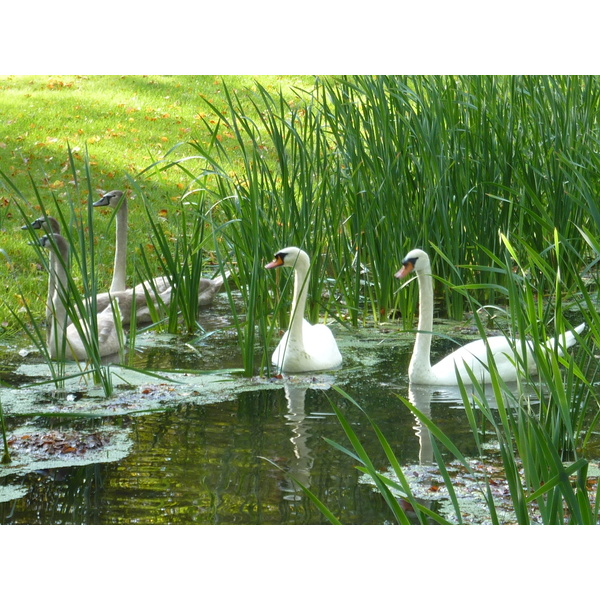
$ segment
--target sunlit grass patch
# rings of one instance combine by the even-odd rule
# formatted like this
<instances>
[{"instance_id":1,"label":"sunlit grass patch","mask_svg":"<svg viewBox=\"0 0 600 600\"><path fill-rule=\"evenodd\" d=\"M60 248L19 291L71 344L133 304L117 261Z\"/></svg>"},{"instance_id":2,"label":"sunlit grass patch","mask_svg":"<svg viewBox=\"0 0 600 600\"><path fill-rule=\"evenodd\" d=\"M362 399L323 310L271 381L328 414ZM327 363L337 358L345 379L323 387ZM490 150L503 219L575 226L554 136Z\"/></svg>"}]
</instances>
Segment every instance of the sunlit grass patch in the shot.
<instances>
[{"instance_id":1,"label":"sunlit grass patch","mask_svg":"<svg viewBox=\"0 0 600 600\"><path fill-rule=\"evenodd\" d=\"M187 186L187 175L175 170L162 174L160 178L137 177L152 163L163 158L174 145L195 139L204 143L210 135L201 125L202 119L214 119L204 98L214 98L217 106L224 108L223 89L224 78L244 98L256 89L255 78L248 76L227 77L203 76L78 76L66 77L24 76L3 76L0 80L0 112L8 115L0 142L0 169L11 184L0 186L0 242L10 260L12 276L19 275L21 288L30 299L43 285L44 275L25 248L24 239L17 231L23 223L13 204L14 186L18 189L24 205L29 207L28 216L38 216L41 204L36 196L36 188L44 205L54 199L61 205L75 195L75 177L84 178L86 158L94 175L93 190L97 200L102 193L115 188L131 192L130 177L135 178L151 203L156 216L165 209L170 218L177 211L177 203ZM109 286L113 235L107 232L108 217L98 213L96 250L99 287ZM131 203L130 239L147 239L148 226L142 200L134 196ZM292 87L299 85L310 87L313 77L272 77L264 78L264 84L273 91L284 89L289 96L296 98ZM13 298L17 305L19 296L15 280L5 277L4 299ZM0 321L12 321L10 314L3 306L0 310ZM221 142L225 148L233 148L235 141L224 135ZM131 251L135 256L137 244L130 242ZM252 103L242 100L248 110L253 110ZM133 277L133 267L128 276Z\"/></svg>"}]
</instances>

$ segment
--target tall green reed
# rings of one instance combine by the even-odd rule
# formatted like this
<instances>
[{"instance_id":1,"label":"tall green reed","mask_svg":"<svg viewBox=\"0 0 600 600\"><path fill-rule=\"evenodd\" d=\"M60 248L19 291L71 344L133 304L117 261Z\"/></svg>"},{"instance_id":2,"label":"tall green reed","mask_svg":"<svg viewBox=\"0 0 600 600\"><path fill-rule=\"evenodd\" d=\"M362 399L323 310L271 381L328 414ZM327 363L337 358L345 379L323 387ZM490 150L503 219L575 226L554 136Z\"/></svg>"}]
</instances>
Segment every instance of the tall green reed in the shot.
<instances>
[{"instance_id":1,"label":"tall green reed","mask_svg":"<svg viewBox=\"0 0 600 600\"><path fill-rule=\"evenodd\" d=\"M554 245L539 254L523 240L515 236L513 240L503 239L507 252L507 265L517 264L518 275L506 268L507 291L511 329L531 339L536 372L535 376L528 375L528 364L522 364L523 378L534 391L538 403L535 410L529 405L518 405L518 413L508 410L501 414L505 431L511 430L513 444L522 462L527 488L539 491L534 494L545 523L563 522L564 517L563 500L575 522L593 522L598 516L598 505L594 508L589 504L585 487L587 463L583 458L592 433L597 427L600 416L594 388L598 367L586 339L598 334L596 312L593 304L581 301L586 295L585 286L580 277L583 266L569 244L563 243L556 232ZM578 338L578 344L572 352L561 357L556 351L547 351L543 342L549 338L560 344L563 331L582 321L586 321L588 331ZM574 494L566 478L564 461L571 461L578 467L568 467L579 474ZM569 255L564 264L570 264L573 272L566 279L553 265L561 263L560 252ZM564 279L580 282L569 290L564 287ZM554 295L547 297L541 292L549 287L554 284ZM558 486L550 490L543 484L553 480ZM577 315L570 323L565 314L568 310ZM507 443L505 463L509 460L511 446ZM525 253L519 252L516 246L527 249ZM490 416L489 422L499 429Z\"/></svg>"},{"instance_id":2,"label":"tall green reed","mask_svg":"<svg viewBox=\"0 0 600 600\"><path fill-rule=\"evenodd\" d=\"M309 281L308 317L316 321L322 311L326 313L338 290L339 264L329 249L330 232L340 223L331 221L340 210L330 211L328 180L323 180L316 171L323 168L323 161L313 153L313 144L323 142L314 130L315 122L289 107L280 97L279 103L259 87L260 94L256 102L262 102L267 110L260 111L262 120L260 127L246 116L234 95L225 90L228 107L227 113L211 105L219 120L214 124L207 120L203 123L210 131L214 146L208 150L198 143L191 143L199 158L200 170L195 173L188 160L173 161L171 165L183 169L200 188L208 192L209 206L204 218L212 229L215 248L222 270L231 271L242 298L245 313L240 315L227 282L226 289L231 299L232 312L244 358L246 372L251 374L258 342L261 368L269 365L269 346L277 326L285 328L289 312L278 309L290 306L291 293L273 294L270 277L263 267L277 250L293 244L304 249L312 259L312 276ZM231 155L218 142L219 132L225 130L238 141L239 154ZM210 177L212 186L205 185Z\"/></svg>"},{"instance_id":3,"label":"tall green reed","mask_svg":"<svg viewBox=\"0 0 600 600\"><path fill-rule=\"evenodd\" d=\"M204 207L203 192L193 189L184 193L168 219L161 218L156 212L143 190L135 180L131 181L143 203L152 235L144 243L139 245L140 257L136 270L139 279L146 282L148 305L154 322L160 327L164 320L168 333L177 333L182 330L189 335L203 329L198 321L200 286L201 279L205 274L206 246L213 242L207 234L203 215ZM161 297L153 279L156 274L156 265L171 286L167 299ZM152 246L152 255L149 256L148 246ZM157 301L150 301L154 297Z\"/></svg>"},{"instance_id":4,"label":"tall green reed","mask_svg":"<svg viewBox=\"0 0 600 600\"><path fill-rule=\"evenodd\" d=\"M594 501L589 493L587 446L600 421L600 409L595 391L598 368L589 340L596 340L599 332L596 302L586 289L590 285L581 280L581 272L586 272L571 244L563 242L556 231L554 244L539 254L519 237L503 238L504 251L500 257L485 250L504 282L496 291L506 302L504 331L524 357L526 339L532 342L531 365L526 358L517 362L521 380L515 390L500 379L492 353L488 353L491 384L485 388L472 373L468 381L459 381L464 410L480 457L485 457L485 445L491 432L497 445L510 494L516 521L522 524L532 523L532 515L546 524L598 524L600 496ZM413 496L398 461L375 425L371 423L390 461L390 467L398 481L394 481L375 471L359 440L365 434L352 427L340 411L335 410L354 451L350 451L333 442L334 446L352 456L359 462L359 469L371 476L399 523L406 522L406 515L400 511L395 496L400 495L412 508L421 523L426 515L418 499ZM457 459L467 472L472 471L469 463L435 422L407 399L400 397L401 402L429 429L435 460L447 486L457 522L462 522L461 507L446 465L448 454ZM587 332L579 337L577 346L563 356L543 345L548 338L560 342L562 331L580 323L586 320ZM486 334L475 284L456 285L456 292L462 294L484 339ZM490 480L483 478L481 495L493 523L500 522ZM564 278L553 266L562 262L572 265L571 277ZM338 389L341 395L360 408L359 402ZM551 287L555 288L552 297L540 292ZM577 285L566 287L565 280L577 280ZM590 237L590 241L596 248L597 241Z\"/></svg>"},{"instance_id":5,"label":"tall green reed","mask_svg":"<svg viewBox=\"0 0 600 600\"><path fill-rule=\"evenodd\" d=\"M455 284L478 284L477 301L493 304L502 275L489 259L503 251L502 235L522 235L539 254L553 244L554 229L577 254L587 250L577 229L599 224L594 199L599 191L594 177L598 141L596 117L600 97L597 77L387 77L357 76L321 79L310 92L299 90L294 102L257 84L252 115L232 91L223 88L224 106L205 101L210 115L201 120L197 138L189 147L175 147L160 168L178 167L188 174L193 185L206 192L211 224L221 232L214 240L224 261L237 269L236 281L242 294L266 292L256 280L258 257L288 245L302 246L315 261L309 291L308 317L313 321L326 315L342 318L355 326L368 319L377 323L399 309L406 323L411 322L416 300L416 289L399 296L393 275L406 251L418 246L438 247L448 259L440 264L439 279ZM438 283L435 290L449 316L462 320L466 306L461 291ZM267 315L275 310L276 298L269 298L262 316L255 314L257 299L244 296L254 324L267 333L274 328ZM573 275L563 262L550 263L571 285ZM278 325L284 328L287 315L282 306L276 310ZM479 265L479 270L463 270L459 280L457 266ZM244 337L252 347L257 340L251 333ZM236 146L222 144L224 137L234 141Z\"/></svg>"},{"instance_id":6,"label":"tall green reed","mask_svg":"<svg viewBox=\"0 0 600 600\"><path fill-rule=\"evenodd\" d=\"M491 315L496 323L495 327L511 340L520 357L517 365L525 379L534 387L541 402L540 419L552 425L556 446L567 456L574 452L582 433L584 422L593 406L593 382L597 376L597 367L588 343L583 343L584 338L597 335L596 308L579 273L586 266L574 252L571 245L562 241L556 231L554 244L539 254L524 240L515 234L511 239L501 236L505 249L499 257L486 250L489 260L498 274L504 277L503 285L496 285L496 295L501 302L499 306L482 305L476 300L480 284L454 285L456 292L464 294L481 336L485 337L484 315ZM587 324L582 336L577 336L578 344L575 350L578 357L577 363L572 362L570 353L563 357L555 349L548 351L548 343L560 346L565 331L571 330L583 322ZM572 271L570 277L563 277L562 271L555 271L554 265L561 260L556 254L566 254ZM567 279L578 282L569 287L564 284ZM531 378L530 371L537 373L536 378ZM545 292L553 286L551 295ZM561 368L566 374L565 378L561 374Z\"/></svg>"},{"instance_id":7,"label":"tall green reed","mask_svg":"<svg viewBox=\"0 0 600 600\"><path fill-rule=\"evenodd\" d=\"M2 436L3 444L3 448L2 457L0 463L7 464L11 461L6 432L6 428L2 406L2 401L0 397L0 431Z\"/></svg>"},{"instance_id":8,"label":"tall green reed","mask_svg":"<svg viewBox=\"0 0 600 600\"><path fill-rule=\"evenodd\" d=\"M89 161L86 157L84 168L84 181L80 181L79 173L69 149L69 162L73 178L74 190L68 193L65 201L61 202L53 195L50 202L44 200L32 178L32 189L43 217L50 215L57 220L61 228L61 234L67 240L70 251L66 262L57 251L57 257L68 275L65 289L58 285L58 291L64 302L68 318L75 326L83 343L88 358L79 375L91 375L94 384L100 384L106 396L111 395L113 390L110 368L102 358L98 342L97 306L96 301L98 290L94 244L93 209L94 194ZM29 323L24 320L10 307L13 315L45 358L56 386L63 387L65 378L65 360L68 356L68 348L57 348L59 358L55 361L51 358L47 344L47 337L37 321L26 298L22 296ZM16 195L15 205L26 224L41 215L32 213L33 205L21 191L12 186L12 190ZM32 249L37 253L39 261L49 269L49 262L45 252L37 245L38 235L34 230L29 228ZM87 198L86 219L79 207L81 197ZM55 313L45 328L58 326ZM120 337L124 335L121 328Z\"/></svg>"},{"instance_id":9,"label":"tall green reed","mask_svg":"<svg viewBox=\"0 0 600 600\"><path fill-rule=\"evenodd\" d=\"M533 380L523 373L523 386L513 390L500 378L491 352L489 360L492 393L472 374L469 381L458 381L463 404L477 450L477 456L484 460L491 433L497 446L516 521L520 524L530 524L533 518L545 524L598 524L600 496L593 500L588 487L588 460L576 452L565 457L564 448L557 438L555 425L546 419L543 397L535 396L542 386L550 389L554 401L563 393L571 391L568 382L574 369L571 357L565 371L553 369L549 379L545 370L540 370L540 381L533 385ZM390 444L374 422L365 414L388 459L393 479L375 468L360 440L366 433L353 425L332 400L332 406L351 445L351 450L332 440L327 440L331 445L357 461L359 470L370 476L390 509L390 516L399 524L434 522L448 524L452 522L438 510L426 507L411 488L399 460ZM430 432L434 460L445 483L457 523L463 523L463 509L447 466L449 459L455 459L474 480L477 476L469 460L435 422L408 399L398 396L400 400ZM481 501L488 512L490 521L495 524L502 523L492 488L497 485L484 472L479 488ZM336 386L336 391L356 408L364 413L358 401ZM536 354L536 361L545 361L556 365L556 355ZM331 522L338 522L334 515L323 505L315 504ZM570 398L571 404L586 402L581 394ZM579 431L576 438L581 441L584 432ZM592 426L598 421L598 407ZM407 506L413 516L408 515Z\"/></svg>"},{"instance_id":10,"label":"tall green reed","mask_svg":"<svg viewBox=\"0 0 600 600\"><path fill-rule=\"evenodd\" d=\"M565 239L575 239L575 225L590 222L580 198L582 190L588 199L595 186L589 165L597 153L597 126L595 114L600 98L597 78L541 77L350 77L325 81L318 91L345 168L362 194L377 219L388 219L393 224L387 237L376 221L360 220L361 229L377 230L379 246L385 250L400 246L406 250L429 242L441 247L454 264L486 264L482 247L498 253L501 243L498 232L528 232L537 251L550 244L555 226ZM459 293L445 292L451 316L461 318L463 308ZM375 242L365 247L365 263L385 264L386 258L378 254ZM439 274L454 282L452 268ZM480 298L493 301L493 287ZM385 283L377 297L386 299ZM496 275L489 270L490 284Z\"/></svg>"}]
</instances>

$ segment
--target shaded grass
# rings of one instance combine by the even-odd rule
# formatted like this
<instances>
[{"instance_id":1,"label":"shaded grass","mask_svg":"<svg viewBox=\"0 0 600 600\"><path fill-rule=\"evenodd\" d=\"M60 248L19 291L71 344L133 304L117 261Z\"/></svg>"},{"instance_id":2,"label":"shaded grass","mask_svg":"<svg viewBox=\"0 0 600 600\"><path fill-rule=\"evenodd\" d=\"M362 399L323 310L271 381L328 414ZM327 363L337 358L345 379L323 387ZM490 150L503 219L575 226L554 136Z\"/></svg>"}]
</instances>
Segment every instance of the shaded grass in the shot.
<instances>
[{"instance_id":1,"label":"shaded grass","mask_svg":"<svg viewBox=\"0 0 600 600\"><path fill-rule=\"evenodd\" d=\"M80 178L84 177L86 153L93 173L93 194L117 188L131 191L130 177L134 177L150 203L155 219L165 210L170 216L187 185L187 178L173 170L157 178L137 177L140 173L179 142L185 142L194 137L205 138L199 126L202 118L212 119L203 97L215 98L218 106L224 80L243 97L251 93L255 84L252 76L215 77L211 76L78 76L72 77L2 76L0 80L0 113L6 116L0 143L0 169L30 204L28 217L36 218L41 208L33 184L46 204L51 198L62 204L74 192L73 169ZM22 275L21 284L28 298L43 286L43 276L24 248L22 234L16 234L23 222L12 204L14 189L0 187L0 241L11 260L14 271ZM107 225L109 217L104 214L96 214L98 285L104 289L110 281L114 238ZM143 201L134 195L130 200L130 254L140 259L138 245L132 240L148 239L148 226ZM268 89L277 90L281 87L291 96L290 87L299 84L311 85L312 77L269 77L260 78ZM19 306L19 293L10 279L5 279L3 292ZM11 314L4 307L0 311L0 321L12 322ZM223 131L221 143L226 147L233 147L233 140ZM128 283L133 282L134 268L128 268ZM71 147L73 166L68 155ZM251 104L241 100L251 110Z\"/></svg>"}]
</instances>

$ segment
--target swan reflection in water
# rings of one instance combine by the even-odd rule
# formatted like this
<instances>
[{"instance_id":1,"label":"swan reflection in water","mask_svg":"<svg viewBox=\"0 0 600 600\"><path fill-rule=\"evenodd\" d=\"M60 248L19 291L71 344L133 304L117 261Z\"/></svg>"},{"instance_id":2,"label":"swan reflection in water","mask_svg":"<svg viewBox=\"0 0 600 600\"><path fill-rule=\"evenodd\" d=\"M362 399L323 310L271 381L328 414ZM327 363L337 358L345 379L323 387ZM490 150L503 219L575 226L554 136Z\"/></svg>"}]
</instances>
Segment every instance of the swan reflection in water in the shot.
<instances>
[{"instance_id":1,"label":"swan reflection in water","mask_svg":"<svg viewBox=\"0 0 600 600\"><path fill-rule=\"evenodd\" d=\"M459 386L438 386L420 385L410 383L408 389L408 399L414 407L418 409L425 417L431 419L431 407L432 403L452 404L459 408L463 406L463 402ZM433 465L433 451L430 432L426 425L415 415L415 424L413 428L419 441L419 464L423 466ZM519 382L505 382L504 402L509 405L520 398L529 397L531 402L533 391L528 385ZM492 409L498 408L494 387L488 383L482 387L487 405Z\"/></svg>"},{"instance_id":2,"label":"swan reflection in water","mask_svg":"<svg viewBox=\"0 0 600 600\"><path fill-rule=\"evenodd\" d=\"M426 425L415 415L415 425L412 427L419 441L419 464L423 466L433 465L433 451L430 432ZM428 386L410 384L408 390L408 399L415 408L428 418L431 418L431 399L435 390Z\"/></svg>"},{"instance_id":3,"label":"swan reflection in water","mask_svg":"<svg viewBox=\"0 0 600 600\"><path fill-rule=\"evenodd\" d=\"M288 411L285 416L291 429L292 434L290 438L293 448L293 457L290 461L285 483L281 487L286 494L283 499L290 501L301 501L303 498L300 486L296 482L301 483L305 488L310 488L310 474L314 460L307 442L310 436L309 427L306 422L305 403L305 397L308 386L304 384L296 385L286 381L284 388L288 407Z\"/></svg>"}]
</instances>

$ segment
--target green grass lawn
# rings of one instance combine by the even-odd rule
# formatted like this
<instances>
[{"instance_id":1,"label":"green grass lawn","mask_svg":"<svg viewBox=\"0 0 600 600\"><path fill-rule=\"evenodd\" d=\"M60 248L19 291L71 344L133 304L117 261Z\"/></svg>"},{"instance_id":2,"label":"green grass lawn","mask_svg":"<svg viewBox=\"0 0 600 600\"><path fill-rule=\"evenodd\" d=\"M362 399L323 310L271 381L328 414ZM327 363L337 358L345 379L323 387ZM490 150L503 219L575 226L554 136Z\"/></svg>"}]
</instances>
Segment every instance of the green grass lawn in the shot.
<instances>
[{"instance_id":1,"label":"green grass lawn","mask_svg":"<svg viewBox=\"0 0 600 600\"><path fill-rule=\"evenodd\" d=\"M19 185L28 185L28 174L32 175L41 189L58 190L69 184L66 170L67 144L79 154L88 149L100 187L123 184L125 174L135 175L178 143L203 135L198 126L199 118L208 112L202 98L208 98L218 105L224 82L230 90L254 90L256 78L248 76L218 78L211 76L106 76L36 77L20 76L0 78L0 111L3 127L0 143L0 165L3 171L11 175ZM262 85L271 90L289 89L293 86L311 86L311 77L259 77Z\"/></svg>"},{"instance_id":2,"label":"green grass lawn","mask_svg":"<svg viewBox=\"0 0 600 600\"><path fill-rule=\"evenodd\" d=\"M33 219L39 216L40 207L35 194L36 187L45 206L51 206L52 197L61 202L75 193L74 172L69 160L69 147L73 155L76 176L81 179L85 172L85 156L89 156L93 190L100 196L104 191L129 188L128 177L134 178L150 200L156 213L167 219L189 182L189 177L175 168L158 175L152 172L139 176L148 167L165 156L174 146L194 140L201 143L211 135L202 124L202 118L210 121L212 117L204 98L225 112L224 86L238 93L242 102L256 90L256 80L270 92L277 93L281 90L290 98L295 97L294 88L311 89L313 77L282 76L4 76L0 78L0 170L31 204L25 209ZM27 232L21 231L24 220L14 204L16 195L5 179L0 185L0 245L5 260L0 275L4 302L0 307L0 318L5 327L10 327L12 320L5 303L19 307L21 291L31 302L37 293L41 298L32 307L41 313L47 278L29 245ZM99 284L107 287L111 276L114 245L114 230L109 227L110 212L98 210L96 229ZM148 230L146 215L133 194L130 198L129 246L137 245ZM235 154L235 137L224 129L219 142ZM84 185L79 193L82 205L88 203ZM251 115L254 107L248 100L247 111Z\"/></svg>"}]
</instances>

